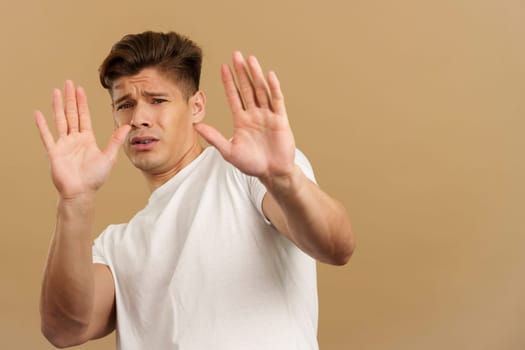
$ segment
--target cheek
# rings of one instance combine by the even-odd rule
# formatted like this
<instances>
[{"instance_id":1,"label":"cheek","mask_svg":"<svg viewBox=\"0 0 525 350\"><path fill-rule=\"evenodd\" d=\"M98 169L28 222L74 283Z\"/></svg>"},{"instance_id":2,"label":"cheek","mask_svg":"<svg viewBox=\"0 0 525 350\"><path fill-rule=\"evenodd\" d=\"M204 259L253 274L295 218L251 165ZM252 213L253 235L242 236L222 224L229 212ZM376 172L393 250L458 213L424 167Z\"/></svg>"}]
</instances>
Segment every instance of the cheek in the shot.
<instances>
[{"instance_id":1,"label":"cheek","mask_svg":"<svg viewBox=\"0 0 525 350\"><path fill-rule=\"evenodd\" d=\"M120 112L116 112L113 117L114 121L114 124L118 127L122 126L123 125L130 124L130 121L131 119L129 115L130 115L130 113Z\"/></svg>"},{"instance_id":2,"label":"cheek","mask_svg":"<svg viewBox=\"0 0 525 350\"><path fill-rule=\"evenodd\" d=\"M128 159L132 160L132 153L130 149L129 143L126 142L123 146L122 144L122 150L123 150L125 155L126 155Z\"/></svg>"},{"instance_id":3,"label":"cheek","mask_svg":"<svg viewBox=\"0 0 525 350\"><path fill-rule=\"evenodd\" d=\"M169 130L171 132L178 132L182 131L184 132L190 128L193 124L190 115L186 112L180 113L182 112L174 112L162 114L158 121L159 125L165 130Z\"/></svg>"}]
</instances>

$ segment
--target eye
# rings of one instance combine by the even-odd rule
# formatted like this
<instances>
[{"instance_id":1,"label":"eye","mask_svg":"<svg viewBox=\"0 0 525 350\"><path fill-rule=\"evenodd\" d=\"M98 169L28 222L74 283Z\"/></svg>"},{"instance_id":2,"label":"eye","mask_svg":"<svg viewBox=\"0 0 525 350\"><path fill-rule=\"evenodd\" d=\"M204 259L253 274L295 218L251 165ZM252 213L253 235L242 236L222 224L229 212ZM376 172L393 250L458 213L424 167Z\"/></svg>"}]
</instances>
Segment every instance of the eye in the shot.
<instances>
[{"instance_id":1,"label":"eye","mask_svg":"<svg viewBox=\"0 0 525 350\"><path fill-rule=\"evenodd\" d=\"M160 104L168 101L166 99L158 98L153 98L151 101L152 104Z\"/></svg>"},{"instance_id":2,"label":"eye","mask_svg":"<svg viewBox=\"0 0 525 350\"><path fill-rule=\"evenodd\" d=\"M133 107L133 104L130 102L125 102L117 106L116 110L119 111L119 110L128 109Z\"/></svg>"}]
</instances>

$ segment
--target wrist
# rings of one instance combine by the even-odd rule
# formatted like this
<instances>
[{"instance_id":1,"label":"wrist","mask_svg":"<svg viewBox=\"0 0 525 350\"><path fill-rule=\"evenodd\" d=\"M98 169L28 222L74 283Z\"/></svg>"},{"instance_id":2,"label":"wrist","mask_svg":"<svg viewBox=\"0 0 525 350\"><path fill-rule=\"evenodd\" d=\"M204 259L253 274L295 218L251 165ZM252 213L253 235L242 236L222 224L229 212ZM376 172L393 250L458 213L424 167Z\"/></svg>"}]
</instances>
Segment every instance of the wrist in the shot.
<instances>
[{"instance_id":1,"label":"wrist","mask_svg":"<svg viewBox=\"0 0 525 350\"><path fill-rule=\"evenodd\" d=\"M95 198L94 194L83 194L73 197L59 197L57 207L57 227L55 233L57 236L64 237L74 237L77 241L79 238L86 249L91 246L92 240L91 233L93 228L95 211Z\"/></svg>"},{"instance_id":2,"label":"wrist","mask_svg":"<svg viewBox=\"0 0 525 350\"><path fill-rule=\"evenodd\" d=\"M82 193L74 195L67 195L59 194L58 203L59 207L66 207L80 209L89 209L94 207L96 196L96 192L85 192L87 193Z\"/></svg>"},{"instance_id":3,"label":"wrist","mask_svg":"<svg viewBox=\"0 0 525 350\"><path fill-rule=\"evenodd\" d=\"M261 182L274 197L280 197L294 195L292 194L297 193L304 183L306 178L303 173L301 169L295 164L291 172L286 174L264 176L259 178Z\"/></svg>"}]
</instances>

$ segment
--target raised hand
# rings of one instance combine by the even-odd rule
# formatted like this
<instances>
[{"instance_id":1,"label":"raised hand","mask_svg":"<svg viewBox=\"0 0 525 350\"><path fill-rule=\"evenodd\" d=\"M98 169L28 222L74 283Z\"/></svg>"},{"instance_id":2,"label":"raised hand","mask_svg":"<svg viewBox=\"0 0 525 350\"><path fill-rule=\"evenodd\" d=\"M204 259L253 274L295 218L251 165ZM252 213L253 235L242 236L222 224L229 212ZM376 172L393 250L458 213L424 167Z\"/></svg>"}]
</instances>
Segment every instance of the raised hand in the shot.
<instances>
[{"instance_id":1,"label":"raised hand","mask_svg":"<svg viewBox=\"0 0 525 350\"><path fill-rule=\"evenodd\" d=\"M198 124L194 127L208 142L217 148L224 158L246 174L259 177L261 180L290 175L294 168L295 141L287 117L283 96L277 76L271 70L265 77L256 57L250 56L246 61L240 52L234 52L233 57L233 66L238 82L238 88L235 82L234 75L228 65L224 64L221 68L221 75L228 102L232 112L234 129L233 138L228 140L214 128L205 124Z\"/></svg>"},{"instance_id":2,"label":"raised hand","mask_svg":"<svg viewBox=\"0 0 525 350\"><path fill-rule=\"evenodd\" d=\"M105 181L115 161L119 146L123 143L130 128L128 124L115 130L107 146L103 151L98 148L92 129L86 94L82 87L76 87L72 81L66 81L64 86L65 106L59 89L55 89L53 93L53 100L52 105L57 136L56 141L50 131L44 116L40 111L35 111L35 119L43 143L47 151L50 161L52 180L62 198L73 198L85 194L93 194Z\"/></svg>"}]
</instances>

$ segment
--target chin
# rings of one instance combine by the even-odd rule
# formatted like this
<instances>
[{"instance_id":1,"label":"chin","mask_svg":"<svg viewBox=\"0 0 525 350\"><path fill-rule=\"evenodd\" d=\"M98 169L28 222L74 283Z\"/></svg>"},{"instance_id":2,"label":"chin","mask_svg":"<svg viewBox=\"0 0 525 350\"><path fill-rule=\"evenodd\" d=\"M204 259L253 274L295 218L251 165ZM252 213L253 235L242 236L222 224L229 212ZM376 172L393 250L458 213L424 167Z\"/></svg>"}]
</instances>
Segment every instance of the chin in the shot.
<instances>
[{"instance_id":1,"label":"chin","mask_svg":"<svg viewBox=\"0 0 525 350\"><path fill-rule=\"evenodd\" d=\"M130 158L131 163L138 169L144 172L153 172L162 164L157 164L160 162L149 159L141 159L133 158L135 159Z\"/></svg>"}]
</instances>

